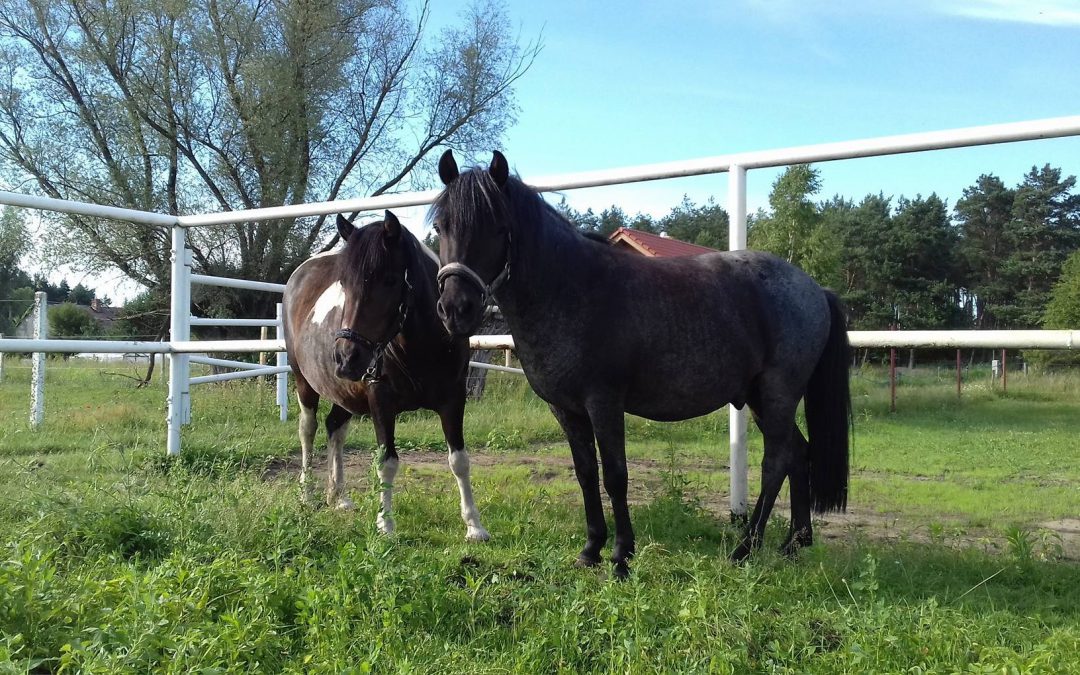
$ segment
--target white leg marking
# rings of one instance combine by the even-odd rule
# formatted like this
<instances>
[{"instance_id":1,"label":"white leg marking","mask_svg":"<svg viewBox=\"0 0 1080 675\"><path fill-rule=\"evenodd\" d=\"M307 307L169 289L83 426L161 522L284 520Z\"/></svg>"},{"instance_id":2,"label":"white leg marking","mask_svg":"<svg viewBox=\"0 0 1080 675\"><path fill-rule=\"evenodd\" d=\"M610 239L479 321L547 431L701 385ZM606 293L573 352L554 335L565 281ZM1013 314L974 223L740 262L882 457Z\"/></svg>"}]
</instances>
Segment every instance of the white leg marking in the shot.
<instances>
[{"instance_id":1,"label":"white leg marking","mask_svg":"<svg viewBox=\"0 0 1080 675\"><path fill-rule=\"evenodd\" d=\"M317 428L316 409L306 407L300 403L299 432L302 454L302 464L299 482L301 487L301 501L307 504L312 497L308 480L314 439Z\"/></svg>"},{"instance_id":2,"label":"white leg marking","mask_svg":"<svg viewBox=\"0 0 1080 675\"><path fill-rule=\"evenodd\" d=\"M460 493L461 516L467 527L466 541L486 541L490 540L490 534L481 524L479 514L473 498L470 476L471 469L468 452L463 448L456 451L448 445L449 453L448 462L451 470L457 481Z\"/></svg>"},{"instance_id":3,"label":"white leg marking","mask_svg":"<svg viewBox=\"0 0 1080 675\"><path fill-rule=\"evenodd\" d=\"M316 324L321 324L332 310L336 308L344 308L346 300L344 290L341 282L335 282L322 293L314 305L310 317L310 322Z\"/></svg>"},{"instance_id":4,"label":"white leg marking","mask_svg":"<svg viewBox=\"0 0 1080 675\"><path fill-rule=\"evenodd\" d=\"M355 506L351 499L345 494L345 485L342 452L347 435L350 421L346 420L340 427L331 434L328 441L329 470L327 496L327 504L334 508L342 510L352 510Z\"/></svg>"},{"instance_id":5,"label":"white leg marking","mask_svg":"<svg viewBox=\"0 0 1080 675\"><path fill-rule=\"evenodd\" d=\"M377 518L377 528L384 534L392 534L395 529L395 522L392 515L392 505L393 483L399 468L399 460L395 456L384 460L378 468L377 473L380 483L381 506Z\"/></svg>"}]
</instances>

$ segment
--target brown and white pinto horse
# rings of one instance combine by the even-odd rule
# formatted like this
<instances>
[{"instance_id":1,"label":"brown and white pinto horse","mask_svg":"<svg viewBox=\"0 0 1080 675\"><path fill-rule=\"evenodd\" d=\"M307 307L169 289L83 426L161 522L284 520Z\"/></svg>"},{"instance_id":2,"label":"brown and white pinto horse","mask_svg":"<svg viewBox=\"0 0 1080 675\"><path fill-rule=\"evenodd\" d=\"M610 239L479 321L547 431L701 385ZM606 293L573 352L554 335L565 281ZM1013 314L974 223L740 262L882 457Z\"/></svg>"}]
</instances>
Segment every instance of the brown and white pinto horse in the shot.
<instances>
[{"instance_id":1,"label":"brown and white pinto horse","mask_svg":"<svg viewBox=\"0 0 1080 675\"><path fill-rule=\"evenodd\" d=\"M389 210L382 221L357 228L338 215L338 231L345 245L341 250L317 255L304 262L290 277L283 298L285 337L301 409L299 431L302 453L301 483L305 498L310 496L309 475L319 397L329 398L333 405L325 420L328 437L329 470L326 499L328 506L350 510L354 505L345 493L342 451L352 416L370 415L381 451L377 472L381 483L381 506L376 524L383 533L391 533L395 526L392 514L392 489L400 463L394 444L395 417L401 412L423 408L437 412L449 450L449 465L458 482L467 540L482 541L490 538L480 521L471 491L469 459L462 431L469 352L467 338L450 336L437 316L436 258L398 220Z\"/></svg>"}]
</instances>

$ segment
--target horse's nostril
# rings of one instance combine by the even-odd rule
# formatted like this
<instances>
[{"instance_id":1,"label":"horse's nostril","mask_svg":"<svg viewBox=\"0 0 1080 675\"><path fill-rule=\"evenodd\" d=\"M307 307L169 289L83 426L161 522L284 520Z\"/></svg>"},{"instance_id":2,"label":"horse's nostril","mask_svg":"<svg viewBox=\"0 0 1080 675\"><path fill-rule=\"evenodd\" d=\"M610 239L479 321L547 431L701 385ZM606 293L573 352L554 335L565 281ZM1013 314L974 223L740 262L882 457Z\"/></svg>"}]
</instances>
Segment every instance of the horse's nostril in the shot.
<instances>
[{"instance_id":1,"label":"horse's nostril","mask_svg":"<svg viewBox=\"0 0 1080 675\"><path fill-rule=\"evenodd\" d=\"M438 317L442 320L446 320L446 312L442 300L437 301L437 313Z\"/></svg>"}]
</instances>

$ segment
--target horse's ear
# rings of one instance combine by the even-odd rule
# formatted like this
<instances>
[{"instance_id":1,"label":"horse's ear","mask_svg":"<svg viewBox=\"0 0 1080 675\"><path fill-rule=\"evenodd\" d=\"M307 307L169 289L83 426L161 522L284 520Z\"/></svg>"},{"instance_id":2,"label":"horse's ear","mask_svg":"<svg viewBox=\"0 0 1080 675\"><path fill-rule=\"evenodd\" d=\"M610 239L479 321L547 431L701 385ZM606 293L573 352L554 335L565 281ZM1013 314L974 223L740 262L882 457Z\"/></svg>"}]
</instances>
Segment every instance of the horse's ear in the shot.
<instances>
[{"instance_id":1,"label":"horse's ear","mask_svg":"<svg viewBox=\"0 0 1080 675\"><path fill-rule=\"evenodd\" d=\"M386 238L391 241L395 241L401 234L401 224L397 217L390 211L386 209L384 216L383 226Z\"/></svg>"},{"instance_id":2,"label":"horse's ear","mask_svg":"<svg viewBox=\"0 0 1080 675\"><path fill-rule=\"evenodd\" d=\"M495 150L488 170L497 185L501 188L505 185L509 175L508 163L504 155L497 150Z\"/></svg>"},{"instance_id":3,"label":"horse's ear","mask_svg":"<svg viewBox=\"0 0 1080 675\"><path fill-rule=\"evenodd\" d=\"M459 173L457 164L451 150L447 149L442 155L439 161L438 169L440 178L445 186L458 177Z\"/></svg>"},{"instance_id":4,"label":"horse's ear","mask_svg":"<svg viewBox=\"0 0 1080 675\"><path fill-rule=\"evenodd\" d=\"M343 241L347 241L354 232L356 228L345 218L342 215L338 214L336 219L336 223L339 236Z\"/></svg>"}]
</instances>

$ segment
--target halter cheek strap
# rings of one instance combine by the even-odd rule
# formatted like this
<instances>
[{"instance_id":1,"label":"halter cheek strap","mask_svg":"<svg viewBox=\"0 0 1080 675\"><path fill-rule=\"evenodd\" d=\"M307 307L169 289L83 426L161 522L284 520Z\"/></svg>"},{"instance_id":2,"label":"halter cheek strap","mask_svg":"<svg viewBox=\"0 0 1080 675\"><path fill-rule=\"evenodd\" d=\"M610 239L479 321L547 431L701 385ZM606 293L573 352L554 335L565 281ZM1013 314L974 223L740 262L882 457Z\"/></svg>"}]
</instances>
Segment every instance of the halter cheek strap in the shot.
<instances>
[{"instance_id":1,"label":"halter cheek strap","mask_svg":"<svg viewBox=\"0 0 1080 675\"><path fill-rule=\"evenodd\" d=\"M442 292L447 279L454 276L459 276L469 281L480 291L484 306L489 303L493 295L510 277L510 236L508 231L507 236L507 258L502 270L490 284L486 283L476 272L463 263L457 262L451 262L441 267L437 274L437 282L440 293Z\"/></svg>"},{"instance_id":2,"label":"halter cheek strap","mask_svg":"<svg viewBox=\"0 0 1080 675\"><path fill-rule=\"evenodd\" d=\"M351 328L344 328L335 332L334 337L360 344L373 353L372 358L362 378L363 382L376 383L382 378L382 363L384 354L389 348L394 339L401 333L407 319L413 288L409 278L408 270L407 268L404 277L404 286L402 298L397 310L397 318L389 336L384 341L374 342L366 338Z\"/></svg>"}]
</instances>

